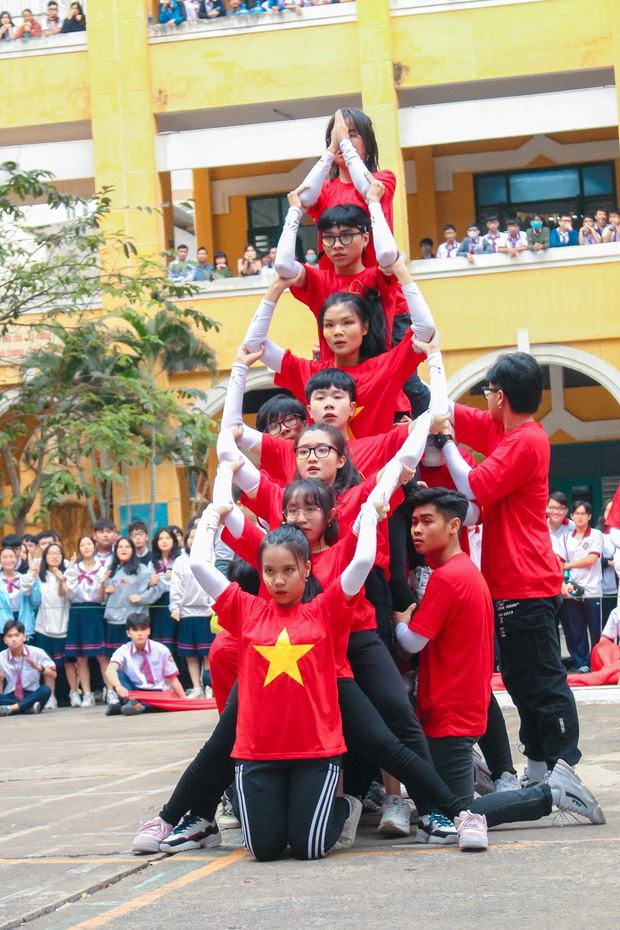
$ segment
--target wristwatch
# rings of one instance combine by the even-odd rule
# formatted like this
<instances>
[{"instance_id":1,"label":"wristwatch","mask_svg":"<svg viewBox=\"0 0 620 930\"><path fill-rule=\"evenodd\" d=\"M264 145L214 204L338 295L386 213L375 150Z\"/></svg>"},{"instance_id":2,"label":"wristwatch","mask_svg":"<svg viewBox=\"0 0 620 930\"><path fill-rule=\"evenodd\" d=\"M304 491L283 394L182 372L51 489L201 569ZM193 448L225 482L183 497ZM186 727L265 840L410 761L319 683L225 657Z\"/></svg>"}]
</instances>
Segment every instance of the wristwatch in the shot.
<instances>
[{"instance_id":1,"label":"wristwatch","mask_svg":"<svg viewBox=\"0 0 620 930\"><path fill-rule=\"evenodd\" d=\"M434 444L436 448L441 449L445 446L446 443L454 441L451 434L447 433L448 434L437 434L433 436Z\"/></svg>"}]
</instances>

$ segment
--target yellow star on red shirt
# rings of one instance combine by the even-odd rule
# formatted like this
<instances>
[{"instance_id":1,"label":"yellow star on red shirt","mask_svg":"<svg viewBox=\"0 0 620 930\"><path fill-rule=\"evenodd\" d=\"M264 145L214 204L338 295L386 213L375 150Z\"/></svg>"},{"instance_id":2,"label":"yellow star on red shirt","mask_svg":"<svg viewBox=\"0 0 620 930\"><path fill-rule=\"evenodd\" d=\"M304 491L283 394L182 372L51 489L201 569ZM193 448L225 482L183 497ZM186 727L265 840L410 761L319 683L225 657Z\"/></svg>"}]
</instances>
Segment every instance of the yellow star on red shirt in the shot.
<instances>
[{"instance_id":1,"label":"yellow star on red shirt","mask_svg":"<svg viewBox=\"0 0 620 930\"><path fill-rule=\"evenodd\" d=\"M286 674L303 686L304 685L298 665L298 660L313 648L315 644L301 645L292 645L286 627L279 634L275 645L268 646L264 645L260 646L254 645L255 649L268 661L269 665L265 679L264 686L270 683L281 674Z\"/></svg>"},{"instance_id":2,"label":"yellow star on red shirt","mask_svg":"<svg viewBox=\"0 0 620 930\"><path fill-rule=\"evenodd\" d=\"M353 414L350 418L348 422L347 427L350 439L355 439L356 437L351 427L352 421L365 409L364 405L357 407Z\"/></svg>"}]
</instances>

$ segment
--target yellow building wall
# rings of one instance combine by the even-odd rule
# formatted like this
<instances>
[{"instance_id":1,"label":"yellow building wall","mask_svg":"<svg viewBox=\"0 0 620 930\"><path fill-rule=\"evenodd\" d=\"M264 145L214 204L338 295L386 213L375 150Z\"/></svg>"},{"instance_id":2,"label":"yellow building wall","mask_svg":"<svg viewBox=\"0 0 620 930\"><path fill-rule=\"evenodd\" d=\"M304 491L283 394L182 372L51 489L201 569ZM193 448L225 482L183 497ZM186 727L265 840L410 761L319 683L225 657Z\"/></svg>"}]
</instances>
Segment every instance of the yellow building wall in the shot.
<instances>
[{"instance_id":1,"label":"yellow building wall","mask_svg":"<svg viewBox=\"0 0 620 930\"><path fill-rule=\"evenodd\" d=\"M76 52L24 57L5 57L0 59L0 85L2 89L3 102L0 128L41 125L90 119L90 91L87 50Z\"/></svg>"}]
</instances>

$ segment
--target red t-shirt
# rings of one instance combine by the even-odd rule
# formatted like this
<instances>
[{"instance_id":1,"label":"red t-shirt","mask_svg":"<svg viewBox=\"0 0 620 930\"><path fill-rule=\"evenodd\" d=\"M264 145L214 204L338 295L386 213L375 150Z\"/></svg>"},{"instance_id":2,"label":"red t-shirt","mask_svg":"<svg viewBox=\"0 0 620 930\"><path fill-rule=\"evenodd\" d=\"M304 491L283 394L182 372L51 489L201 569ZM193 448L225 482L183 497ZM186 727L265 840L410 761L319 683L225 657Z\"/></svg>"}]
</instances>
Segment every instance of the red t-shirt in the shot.
<instances>
[{"instance_id":1,"label":"red t-shirt","mask_svg":"<svg viewBox=\"0 0 620 930\"><path fill-rule=\"evenodd\" d=\"M408 628L430 639L421 652L417 694L418 706L417 714L427 737L462 736L480 737L486 730L493 666L493 611L490 593L482 575L467 555L459 553L433 572L428 581L423 599L412 617Z\"/></svg>"},{"instance_id":2,"label":"red t-shirt","mask_svg":"<svg viewBox=\"0 0 620 930\"><path fill-rule=\"evenodd\" d=\"M318 199L314 205L308 209L308 213L316 222L321 214L327 209L342 204L353 204L362 208L370 216L367 203L352 183L344 183L339 176L335 178L329 178L324 182ZM396 187L396 177L390 170L374 172L373 176L384 184L385 192L380 202L389 228L393 233L393 200ZM377 263L372 236L364 252L362 259L366 267L374 267ZM334 267L328 257L323 254L319 263L321 268Z\"/></svg>"},{"instance_id":3,"label":"red t-shirt","mask_svg":"<svg viewBox=\"0 0 620 930\"><path fill-rule=\"evenodd\" d=\"M349 455L363 479L368 474L378 472L390 461L403 445L408 435L408 426L397 426L386 433L379 435L350 440L348 444ZM297 467L293 441L271 436L265 432L262 439L260 469L265 470L273 481L285 487L293 481Z\"/></svg>"},{"instance_id":4,"label":"red t-shirt","mask_svg":"<svg viewBox=\"0 0 620 930\"><path fill-rule=\"evenodd\" d=\"M341 726L334 657L334 631L349 630L358 598L348 605L338 579L323 593L308 603L285 609L270 601L247 594L236 583L230 584L214 604L219 624L237 637L239 649L239 710L236 741L232 753L235 758L261 760L330 757L346 751Z\"/></svg>"},{"instance_id":5,"label":"red t-shirt","mask_svg":"<svg viewBox=\"0 0 620 930\"><path fill-rule=\"evenodd\" d=\"M328 297L337 292L356 293L364 294L367 286L378 290L385 316L387 335L387 348L391 346L392 321L395 315L410 312L400 284L395 276L385 276L376 265L355 275L339 275L330 263L330 267L326 269L306 266L307 277L305 287L291 286L290 291L298 300L307 305L318 320L320 310ZM322 328L318 332L322 360L333 362L334 356L323 336Z\"/></svg>"},{"instance_id":6,"label":"red t-shirt","mask_svg":"<svg viewBox=\"0 0 620 930\"><path fill-rule=\"evenodd\" d=\"M415 371L425 356L414 351L410 337L406 337L388 352L366 360L358 365L345 369L356 381L356 409L348 425L352 438L358 439L388 432L392 429L395 411L402 409L400 401L402 386ZM315 372L334 367L332 363L324 360L316 361L299 358L287 350L284 355L280 373L275 373L274 385L290 390L302 403L306 403L305 386L308 380Z\"/></svg>"},{"instance_id":7,"label":"red t-shirt","mask_svg":"<svg viewBox=\"0 0 620 930\"><path fill-rule=\"evenodd\" d=\"M311 554L313 572L324 590L338 578L353 558L358 539L350 529L346 535L325 551ZM363 596L353 619L350 631L343 630L341 638L335 635L334 649L337 678L352 678L353 676L346 654L348 646L349 632L372 629L376 628L376 614L371 604ZM222 540L243 560L258 568L258 551L264 535L246 516L244 529L241 537L237 539L225 528L222 534ZM259 595L267 600L271 599L261 576ZM364 588L360 592L364 596Z\"/></svg>"},{"instance_id":8,"label":"red t-shirt","mask_svg":"<svg viewBox=\"0 0 620 930\"><path fill-rule=\"evenodd\" d=\"M620 528L620 486L619 486L614 496L610 510L605 522L607 527Z\"/></svg>"},{"instance_id":9,"label":"red t-shirt","mask_svg":"<svg viewBox=\"0 0 620 930\"><path fill-rule=\"evenodd\" d=\"M486 456L485 461L470 472L470 487L484 511L481 569L494 599L525 599L557 596L560 592L562 577L558 562L553 553L546 517L550 445L543 428L539 423L529 421L507 434L501 423L493 420L488 412L458 404L455 408L455 425L457 438Z\"/></svg>"},{"instance_id":10,"label":"red t-shirt","mask_svg":"<svg viewBox=\"0 0 620 930\"><path fill-rule=\"evenodd\" d=\"M274 483L262 469L256 498L248 498L244 491L241 496L241 503L249 509L258 517L266 521L272 529L281 524L283 520L282 504L284 493L284 487ZM377 477L375 473L360 484L352 487L337 497L336 505L339 528L339 538L344 537L356 519L362 505L366 500L377 483ZM381 568L389 579L389 543L387 525L385 521L377 527L377 555L375 564ZM401 504L405 496L399 486L390 500L390 510L391 514Z\"/></svg>"}]
</instances>

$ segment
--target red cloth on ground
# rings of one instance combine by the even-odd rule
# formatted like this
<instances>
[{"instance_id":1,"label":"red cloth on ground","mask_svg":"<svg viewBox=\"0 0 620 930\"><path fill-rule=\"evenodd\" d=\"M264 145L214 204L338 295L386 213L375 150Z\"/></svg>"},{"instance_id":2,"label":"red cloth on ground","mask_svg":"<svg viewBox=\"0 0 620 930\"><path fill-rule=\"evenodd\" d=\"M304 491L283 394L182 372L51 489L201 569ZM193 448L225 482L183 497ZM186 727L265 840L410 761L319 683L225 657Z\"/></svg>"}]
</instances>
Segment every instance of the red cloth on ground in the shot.
<instances>
[{"instance_id":1,"label":"red cloth on ground","mask_svg":"<svg viewBox=\"0 0 620 930\"><path fill-rule=\"evenodd\" d=\"M129 698L154 707L170 711L216 710L217 707L215 699L202 699L192 700L179 698L170 691L129 691Z\"/></svg>"}]
</instances>

